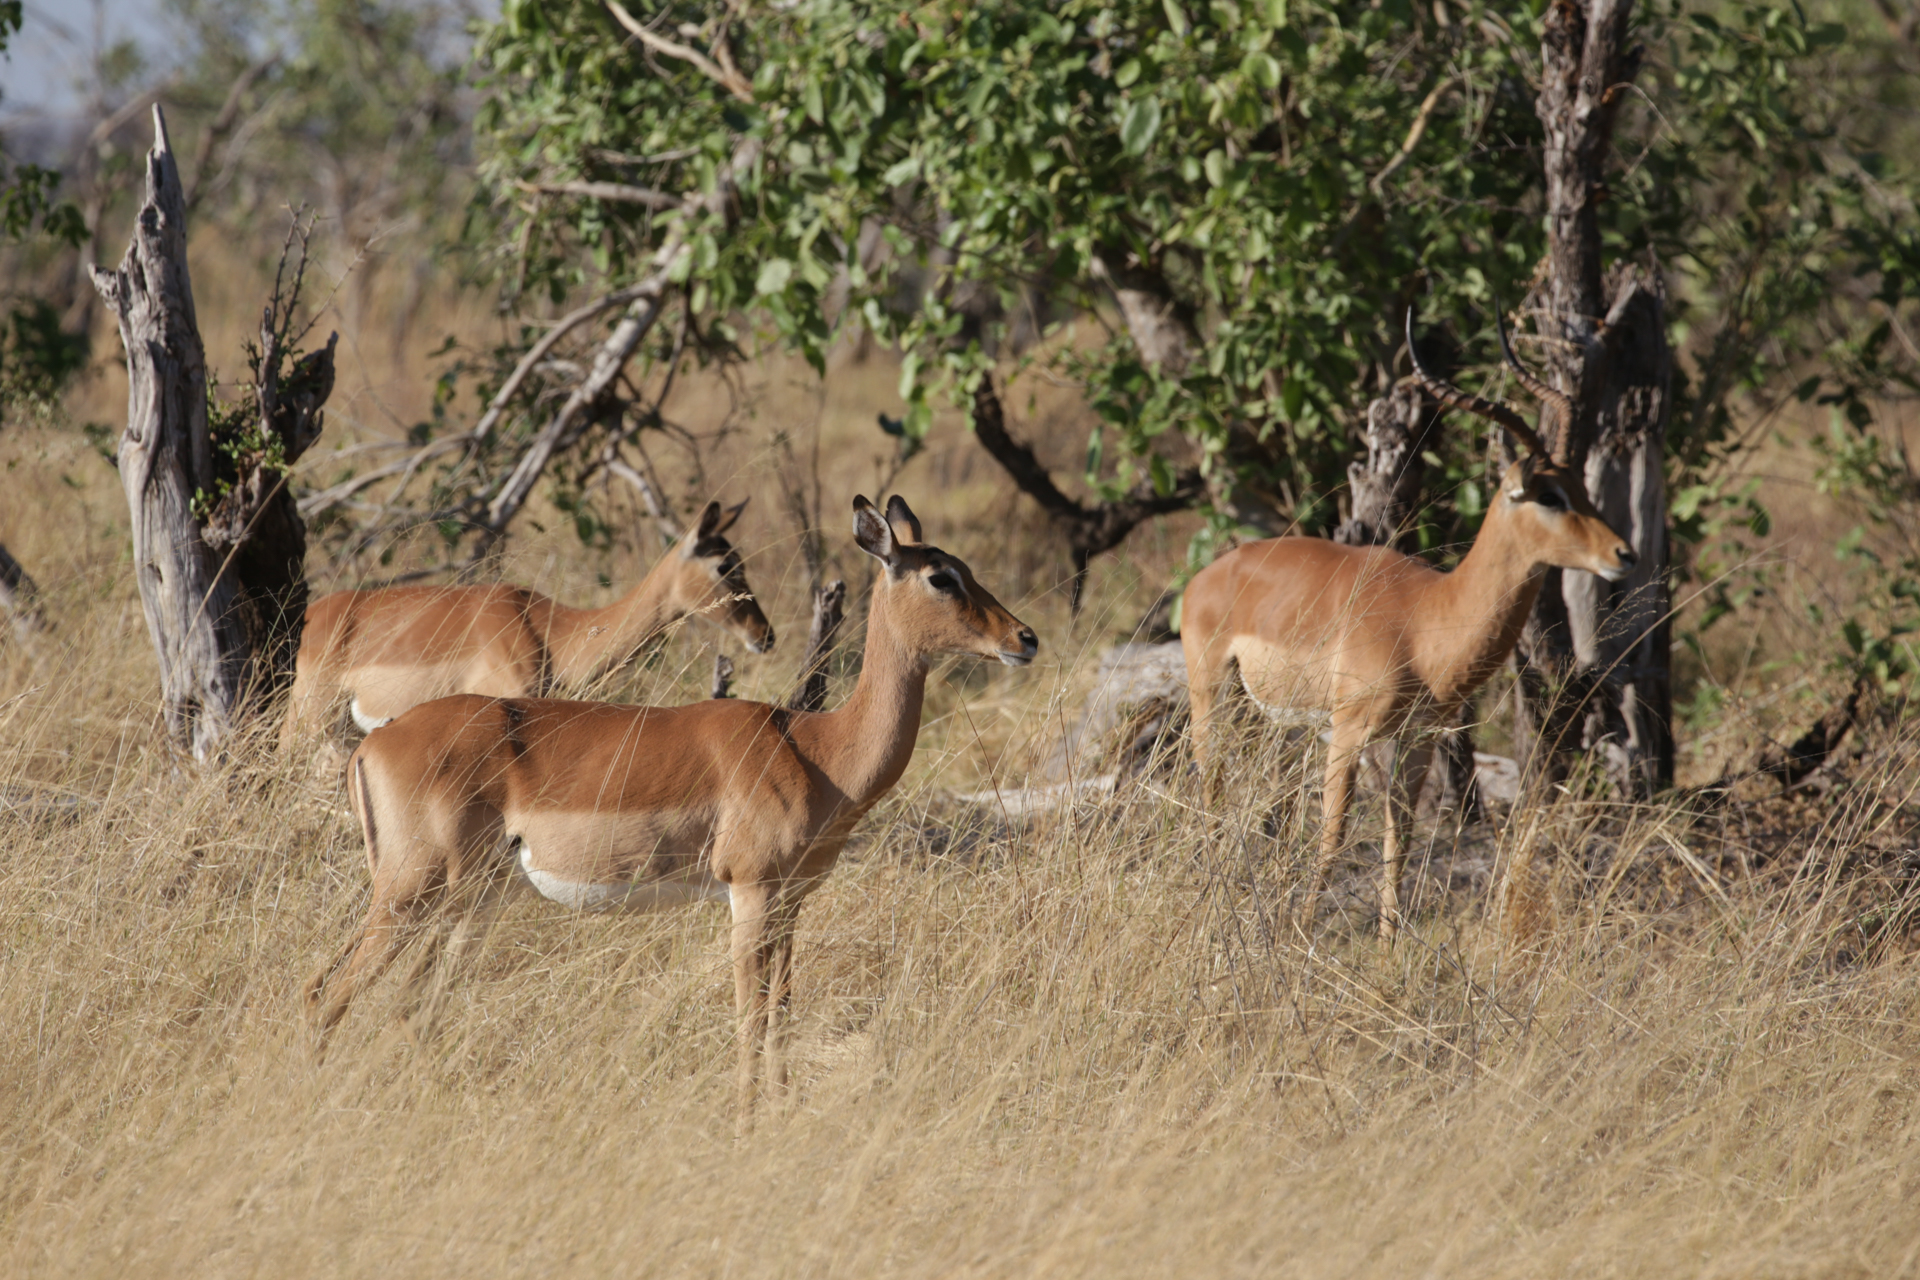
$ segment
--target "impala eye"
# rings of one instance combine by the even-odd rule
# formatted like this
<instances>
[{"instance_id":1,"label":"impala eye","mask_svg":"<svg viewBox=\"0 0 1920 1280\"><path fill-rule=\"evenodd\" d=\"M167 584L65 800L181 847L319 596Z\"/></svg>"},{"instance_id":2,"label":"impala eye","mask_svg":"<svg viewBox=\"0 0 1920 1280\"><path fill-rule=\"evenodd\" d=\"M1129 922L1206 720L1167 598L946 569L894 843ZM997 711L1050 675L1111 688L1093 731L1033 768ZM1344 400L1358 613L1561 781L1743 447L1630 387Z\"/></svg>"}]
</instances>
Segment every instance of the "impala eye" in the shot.
<instances>
[{"instance_id":1,"label":"impala eye","mask_svg":"<svg viewBox=\"0 0 1920 1280\"><path fill-rule=\"evenodd\" d=\"M947 571L940 571L929 575L927 579L928 584L938 591L959 595L961 588L958 577Z\"/></svg>"},{"instance_id":2,"label":"impala eye","mask_svg":"<svg viewBox=\"0 0 1920 1280\"><path fill-rule=\"evenodd\" d=\"M1566 497L1559 489L1550 487L1542 487L1535 496L1535 501L1547 510L1564 511L1568 509L1568 503Z\"/></svg>"}]
</instances>

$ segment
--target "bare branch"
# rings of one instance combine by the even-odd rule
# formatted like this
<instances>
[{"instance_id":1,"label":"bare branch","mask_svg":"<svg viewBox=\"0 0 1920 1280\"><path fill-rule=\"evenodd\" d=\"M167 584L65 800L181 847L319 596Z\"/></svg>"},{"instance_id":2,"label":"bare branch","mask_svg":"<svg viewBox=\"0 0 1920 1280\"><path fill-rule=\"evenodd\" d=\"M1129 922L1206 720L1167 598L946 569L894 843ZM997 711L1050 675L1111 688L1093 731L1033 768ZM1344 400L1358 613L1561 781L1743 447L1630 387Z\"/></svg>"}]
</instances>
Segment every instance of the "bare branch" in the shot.
<instances>
[{"instance_id":1,"label":"bare branch","mask_svg":"<svg viewBox=\"0 0 1920 1280\"><path fill-rule=\"evenodd\" d=\"M637 490L649 514L666 537L677 541L681 536L681 531L650 480L635 468L617 456L608 460L605 465L608 472L626 481Z\"/></svg>"},{"instance_id":2,"label":"bare branch","mask_svg":"<svg viewBox=\"0 0 1920 1280\"><path fill-rule=\"evenodd\" d=\"M1116 546L1139 524L1154 516L1192 508L1206 490L1197 468L1186 468L1175 474L1170 491L1160 494L1149 480L1143 480L1118 500L1087 507L1060 491L1028 445L1013 438L1007 430L1002 405L989 377L983 375L974 393L973 419L976 436L1022 491L1035 500L1067 535L1074 570L1069 609L1077 614L1090 558Z\"/></svg>"},{"instance_id":3,"label":"bare branch","mask_svg":"<svg viewBox=\"0 0 1920 1280\"><path fill-rule=\"evenodd\" d=\"M234 81L222 106L201 137L192 167L193 183L186 193L186 204L189 211L193 209L206 185L207 167L217 146L234 128L246 93L281 61L281 55L275 53L247 67Z\"/></svg>"},{"instance_id":4,"label":"bare branch","mask_svg":"<svg viewBox=\"0 0 1920 1280\"><path fill-rule=\"evenodd\" d=\"M571 180L558 182L533 182L521 181L516 184L520 189L539 194L573 195L612 202L639 204L657 210L677 208L683 203L681 197L655 189L608 182Z\"/></svg>"},{"instance_id":5,"label":"bare branch","mask_svg":"<svg viewBox=\"0 0 1920 1280\"><path fill-rule=\"evenodd\" d=\"M581 325L616 306L627 305L643 295L650 282L642 282L603 296L563 316L523 357L490 403L482 418L470 434L473 439L483 439L497 424L506 407L529 375L565 336Z\"/></svg>"},{"instance_id":6,"label":"bare branch","mask_svg":"<svg viewBox=\"0 0 1920 1280\"><path fill-rule=\"evenodd\" d=\"M732 64L730 53L722 53L728 65L723 67L695 49L665 38L647 29L617 0L604 0L609 10L619 24L654 52L688 63L725 89L738 100L751 104L754 100L750 82Z\"/></svg>"}]
</instances>

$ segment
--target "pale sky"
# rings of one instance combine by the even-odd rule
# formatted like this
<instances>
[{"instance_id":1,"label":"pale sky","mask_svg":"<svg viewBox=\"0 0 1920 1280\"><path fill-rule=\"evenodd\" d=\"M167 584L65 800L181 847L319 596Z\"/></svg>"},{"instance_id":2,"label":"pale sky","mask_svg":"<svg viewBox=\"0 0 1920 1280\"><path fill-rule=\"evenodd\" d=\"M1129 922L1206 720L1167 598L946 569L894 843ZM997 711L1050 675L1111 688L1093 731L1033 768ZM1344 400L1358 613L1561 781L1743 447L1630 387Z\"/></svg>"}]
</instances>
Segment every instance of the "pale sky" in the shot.
<instances>
[{"instance_id":1,"label":"pale sky","mask_svg":"<svg viewBox=\"0 0 1920 1280\"><path fill-rule=\"evenodd\" d=\"M141 45L155 71L164 69L163 51L169 46L162 0L26 0L23 27L0 62L0 115L18 122L24 118L70 115L84 108L85 86L96 51L128 38Z\"/></svg>"},{"instance_id":2,"label":"pale sky","mask_svg":"<svg viewBox=\"0 0 1920 1280\"><path fill-rule=\"evenodd\" d=\"M96 53L129 39L140 47L147 61L146 84L167 73L170 53L175 61L185 57L177 31L171 30L165 0L26 0L23 26L0 61L0 125L16 128L37 120L90 117L87 105ZM499 0L410 0L474 16L488 16L499 12ZM448 30L457 32L462 24L456 21ZM465 56L463 46L451 56ZM295 5L306 0L282 0Z\"/></svg>"}]
</instances>

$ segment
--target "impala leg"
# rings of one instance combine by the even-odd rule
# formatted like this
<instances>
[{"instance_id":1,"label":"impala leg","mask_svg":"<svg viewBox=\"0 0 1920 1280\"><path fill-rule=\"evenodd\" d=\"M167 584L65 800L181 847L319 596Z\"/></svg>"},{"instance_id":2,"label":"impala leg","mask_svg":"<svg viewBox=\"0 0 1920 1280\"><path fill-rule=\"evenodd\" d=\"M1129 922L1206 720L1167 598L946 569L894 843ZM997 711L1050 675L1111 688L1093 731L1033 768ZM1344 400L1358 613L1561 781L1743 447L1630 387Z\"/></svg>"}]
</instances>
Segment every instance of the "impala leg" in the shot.
<instances>
[{"instance_id":1,"label":"impala leg","mask_svg":"<svg viewBox=\"0 0 1920 1280\"><path fill-rule=\"evenodd\" d=\"M731 950L734 968L739 1042L736 1080L737 1132L743 1136L751 1127L760 1059L766 1047L769 1024L769 984L776 948L777 929L772 891L761 885L733 885L730 890L733 918Z\"/></svg>"},{"instance_id":2,"label":"impala leg","mask_svg":"<svg viewBox=\"0 0 1920 1280\"><path fill-rule=\"evenodd\" d=\"M323 700L317 694L315 687L316 681L305 671L297 669L289 695L287 709L281 726L280 745L283 754L296 749L313 733L315 725L324 712Z\"/></svg>"},{"instance_id":3,"label":"impala leg","mask_svg":"<svg viewBox=\"0 0 1920 1280\"><path fill-rule=\"evenodd\" d=\"M306 986L305 1001L308 1020L315 1037L315 1059L323 1057L328 1036L342 1018L361 989L376 981L389 967L417 931L426 911L423 903L396 908L377 896L358 938L350 942L339 958L315 975Z\"/></svg>"},{"instance_id":4,"label":"impala leg","mask_svg":"<svg viewBox=\"0 0 1920 1280\"><path fill-rule=\"evenodd\" d=\"M1211 809L1215 801L1219 784L1212 767L1214 753L1211 738L1213 711L1217 693L1217 673L1203 671L1190 676L1190 738L1204 804Z\"/></svg>"},{"instance_id":5,"label":"impala leg","mask_svg":"<svg viewBox=\"0 0 1920 1280\"><path fill-rule=\"evenodd\" d=\"M452 975L457 973L466 955L484 938L497 918L504 891L504 878L495 878L479 890L469 908L438 920L434 937L424 948L405 985L410 997L418 996L418 1003L407 1021L408 1034L417 1042L425 1042L437 1035Z\"/></svg>"},{"instance_id":6,"label":"impala leg","mask_svg":"<svg viewBox=\"0 0 1920 1280\"><path fill-rule=\"evenodd\" d=\"M1402 920L1400 888L1412 832L1413 812L1432 752L1431 741L1423 738L1416 744L1403 739L1384 744L1389 753L1385 797L1388 812L1382 876L1379 931L1382 941L1392 942Z\"/></svg>"},{"instance_id":7,"label":"impala leg","mask_svg":"<svg viewBox=\"0 0 1920 1280\"><path fill-rule=\"evenodd\" d=\"M777 932L773 940L767 987L766 1077L770 1094L777 1097L785 1097L788 1085L787 1051L791 1032L791 1011L794 933L796 909L786 908L777 913Z\"/></svg>"},{"instance_id":8,"label":"impala leg","mask_svg":"<svg viewBox=\"0 0 1920 1280\"><path fill-rule=\"evenodd\" d=\"M1316 901L1329 884L1333 869L1344 843L1355 777L1366 740L1366 723L1358 719L1343 719L1336 715L1332 728L1332 739L1328 751L1323 791L1323 823L1319 851L1311 881L1312 903Z\"/></svg>"}]
</instances>

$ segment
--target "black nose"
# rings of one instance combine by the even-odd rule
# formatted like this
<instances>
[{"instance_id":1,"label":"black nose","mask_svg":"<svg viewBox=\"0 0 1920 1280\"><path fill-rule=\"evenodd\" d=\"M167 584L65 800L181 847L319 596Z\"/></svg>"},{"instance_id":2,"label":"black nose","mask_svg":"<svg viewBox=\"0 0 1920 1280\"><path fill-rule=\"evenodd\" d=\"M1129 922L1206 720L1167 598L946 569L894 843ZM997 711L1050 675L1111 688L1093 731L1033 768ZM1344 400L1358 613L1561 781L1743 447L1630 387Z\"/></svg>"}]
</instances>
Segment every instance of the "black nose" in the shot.
<instances>
[{"instance_id":1,"label":"black nose","mask_svg":"<svg viewBox=\"0 0 1920 1280\"><path fill-rule=\"evenodd\" d=\"M1023 627L1018 631L1018 636L1022 644L1027 650L1037 652L1038 644L1037 635L1029 628Z\"/></svg>"},{"instance_id":2,"label":"black nose","mask_svg":"<svg viewBox=\"0 0 1920 1280\"><path fill-rule=\"evenodd\" d=\"M1632 569L1637 563L1637 555L1630 547L1623 545L1615 551L1618 561L1623 568Z\"/></svg>"}]
</instances>

